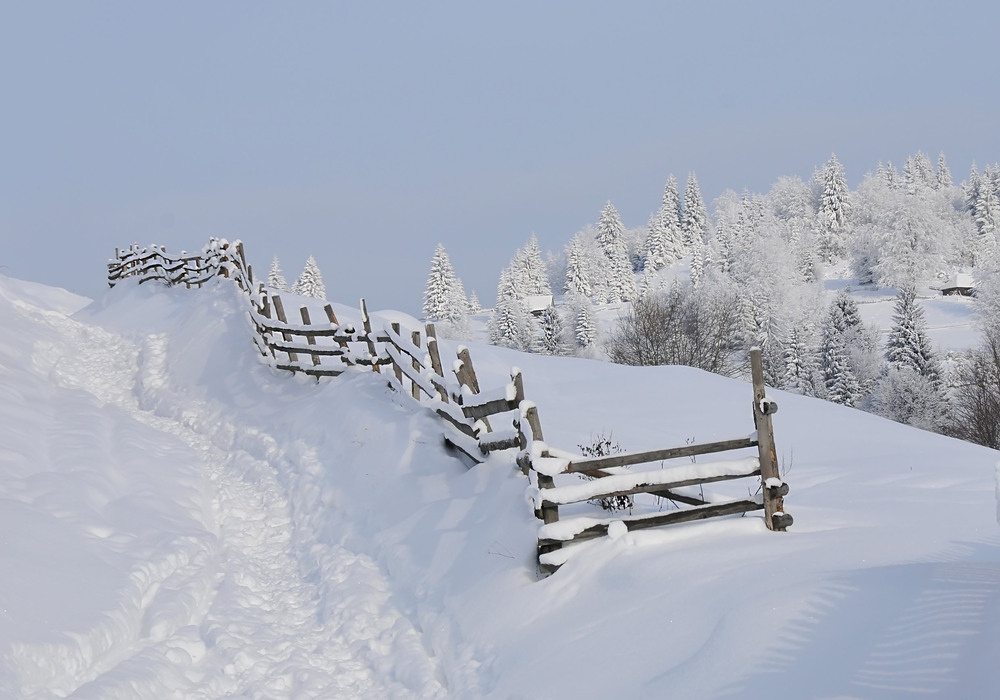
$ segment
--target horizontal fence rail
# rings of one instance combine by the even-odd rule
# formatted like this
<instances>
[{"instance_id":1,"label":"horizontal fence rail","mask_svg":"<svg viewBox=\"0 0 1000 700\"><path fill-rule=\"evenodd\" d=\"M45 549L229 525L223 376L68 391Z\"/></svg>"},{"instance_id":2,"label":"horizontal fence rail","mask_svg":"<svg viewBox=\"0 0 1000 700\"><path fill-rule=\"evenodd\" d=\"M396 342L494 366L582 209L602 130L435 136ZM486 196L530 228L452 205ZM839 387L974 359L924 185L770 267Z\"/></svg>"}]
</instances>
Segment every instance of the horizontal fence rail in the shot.
<instances>
[{"instance_id":1,"label":"horizontal fence rail","mask_svg":"<svg viewBox=\"0 0 1000 700\"><path fill-rule=\"evenodd\" d=\"M759 349L751 351L754 432L745 437L638 452L586 457L551 449L544 441L537 406L526 399L521 371L512 367L509 382L493 390L481 390L469 350L460 346L448 373L441 360L435 327L429 322L422 330L404 330L398 322L375 327L363 298L360 303L361 328L340 323L331 304L325 304L321 321L314 322L307 306L299 307L297 321L288 320L282 297L255 280L241 243L212 238L200 254L170 254L161 246L118 248L108 266L108 283L112 287L130 278L198 288L217 277L232 279L245 294L254 343L266 363L278 370L320 378L339 376L353 366L384 373L390 388L426 406L440 418L444 442L473 465L482 462L492 453L517 449L513 460L529 480L536 517L541 520L537 545L539 570L552 573L565 561L564 545L607 535L613 527L635 530L762 510L767 529L783 531L793 522L782 506L788 488L778 473L771 418L777 406L766 397ZM678 509L664 512L598 518L576 514L560 520L560 509L603 499L626 498L643 493L671 501ZM757 493L745 498L716 501L704 495L703 485L742 479L757 479ZM621 471L634 466L754 448L757 456L633 471ZM494 430L493 423L511 427Z\"/></svg>"}]
</instances>

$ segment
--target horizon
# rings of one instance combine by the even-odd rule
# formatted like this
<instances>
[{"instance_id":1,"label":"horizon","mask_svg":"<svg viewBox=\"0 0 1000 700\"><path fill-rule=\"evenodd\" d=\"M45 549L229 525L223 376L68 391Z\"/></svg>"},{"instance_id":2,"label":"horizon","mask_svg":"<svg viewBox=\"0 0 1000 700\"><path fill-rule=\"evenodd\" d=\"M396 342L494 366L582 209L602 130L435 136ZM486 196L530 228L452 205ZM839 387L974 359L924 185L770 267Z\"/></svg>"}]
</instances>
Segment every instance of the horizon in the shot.
<instances>
[{"instance_id":1,"label":"horizon","mask_svg":"<svg viewBox=\"0 0 1000 700\"><path fill-rule=\"evenodd\" d=\"M43 3L9 9L2 52L9 110L1 118L10 138L0 194L1 270L9 276L60 286L93 298L104 288L104 260L132 242L198 250L212 236L244 240L260 273L276 254L291 279L311 253L318 260L330 298L350 302L363 295L376 307L418 313L434 247L442 242L465 286L489 306L500 270L533 233L545 251L557 251L611 200L630 229L645 224L672 172L682 188L689 171L696 174L708 205L726 190L764 193L782 175L806 179L835 152L853 189L880 161L896 163L921 150L933 159L943 151L957 183L965 179L974 160L981 167L1000 159L1000 137L992 123L1000 97L980 88L978 67L990 61L991 35L1000 9L984 3L848 3L825 9L778 1L751 8L736 2L675 9L643 1L609 8L593 3L516 4L496 8L337 6L281 9L258 3L176 4L166 8L108 2L83 6Z\"/></svg>"}]
</instances>

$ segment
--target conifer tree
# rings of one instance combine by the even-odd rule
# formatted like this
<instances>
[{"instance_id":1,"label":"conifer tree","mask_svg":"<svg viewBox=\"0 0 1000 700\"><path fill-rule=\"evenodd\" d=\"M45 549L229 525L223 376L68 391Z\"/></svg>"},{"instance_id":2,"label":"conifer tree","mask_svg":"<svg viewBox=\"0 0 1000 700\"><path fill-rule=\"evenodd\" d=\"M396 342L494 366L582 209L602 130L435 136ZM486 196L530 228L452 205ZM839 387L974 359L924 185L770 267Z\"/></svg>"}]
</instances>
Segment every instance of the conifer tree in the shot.
<instances>
[{"instance_id":1,"label":"conifer tree","mask_svg":"<svg viewBox=\"0 0 1000 700\"><path fill-rule=\"evenodd\" d=\"M423 316L430 321L445 321L457 327L463 326L467 320L468 304L462 283L455 273L449 258L442 244L438 243L432 258L430 271L425 288L423 307Z\"/></svg>"},{"instance_id":2,"label":"conifer tree","mask_svg":"<svg viewBox=\"0 0 1000 700\"><path fill-rule=\"evenodd\" d=\"M593 295L588 260L578 237L574 237L567 248L567 258L565 291L570 294L575 293L588 298Z\"/></svg>"},{"instance_id":3,"label":"conifer tree","mask_svg":"<svg viewBox=\"0 0 1000 700\"><path fill-rule=\"evenodd\" d=\"M929 338L922 307L917 303L915 292L912 288L905 288L900 291L896 304L892 327L889 332L886 349L886 360L891 368L908 368L938 385L941 379L939 364Z\"/></svg>"},{"instance_id":4,"label":"conifer tree","mask_svg":"<svg viewBox=\"0 0 1000 700\"><path fill-rule=\"evenodd\" d=\"M320 270L316 261L311 254L307 260L303 270L292 290L292 292L301 296L305 296L320 299L325 299L325 287Z\"/></svg>"},{"instance_id":5,"label":"conifer tree","mask_svg":"<svg viewBox=\"0 0 1000 700\"><path fill-rule=\"evenodd\" d=\"M682 220L682 231L685 251L693 255L699 245L706 242L709 230L709 226L707 210L695 175L691 173L688 177L684 197L684 208Z\"/></svg>"},{"instance_id":6,"label":"conifer tree","mask_svg":"<svg viewBox=\"0 0 1000 700\"><path fill-rule=\"evenodd\" d=\"M271 290L278 291L289 291L287 282L282 273L278 257L276 255L273 257L268 277L268 281L267 285Z\"/></svg>"},{"instance_id":7,"label":"conifer tree","mask_svg":"<svg viewBox=\"0 0 1000 700\"><path fill-rule=\"evenodd\" d=\"M816 177L819 193L818 215L820 227L820 240L821 250L826 262L832 262L844 255L850 211L849 191L843 166L838 161L834 153L824 167L817 173Z\"/></svg>"},{"instance_id":8,"label":"conifer tree","mask_svg":"<svg viewBox=\"0 0 1000 700\"><path fill-rule=\"evenodd\" d=\"M482 312L483 308L475 290L472 291L469 297L469 301L468 306L470 314L478 314Z\"/></svg>"},{"instance_id":9,"label":"conifer tree","mask_svg":"<svg viewBox=\"0 0 1000 700\"><path fill-rule=\"evenodd\" d=\"M624 229L617 211L609 200L602 211L597 226L597 240L604 254L607 265L607 301L611 303L634 300L637 295L632 267L624 237Z\"/></svg>"},{"instance_id":10,"label":"conifer tree","mask_svg":"<svg viewBox=\"0 0 1000 700\"><path fill-rule=\"evenodd\" d=\"M540 354L551 355L567 355L566 349L565 336L562 318L556 306L548 306L541 315L535 351Z\"/></svg>"},{"instance_id":11,"label":"conifer tree","mask_svg":"<svg viewBox=\"0 0 1000 700\"><path fill-rule=\"evenodd\" d=\"M574 295L570 298L569 307L573 321L573 335L577 345L585 350L595 346L597 340L597 329L596 322L593 316L593 309L590 299L581 295Z\"/></svg>"},{"instance_id":12,"label":"conifer tree","mask_svg":"<svg viewBox=\"0 0 1000 700\"><path fill-rule=\"evenodd\" d=\"M936 185L938 189L947 189L953 187L953 179L949 168L946 162L945 155L942 151L939 155L938 159L936 175Z\"/></svg>"},{"instance_id":13,"label":"conifer tree","mask_svg":"<svg viewBox=\"0 0 1000 700\"><path fill-rule=\"evenodd\" d=\"M644 269L648 269L652 264L652 271L656 272L683 256L684 244L681 228L679 196L675 177L671 173L665 187L659 210L652 215L647 228L648 232L644 248Z\"/></svg>"}]
</instances>

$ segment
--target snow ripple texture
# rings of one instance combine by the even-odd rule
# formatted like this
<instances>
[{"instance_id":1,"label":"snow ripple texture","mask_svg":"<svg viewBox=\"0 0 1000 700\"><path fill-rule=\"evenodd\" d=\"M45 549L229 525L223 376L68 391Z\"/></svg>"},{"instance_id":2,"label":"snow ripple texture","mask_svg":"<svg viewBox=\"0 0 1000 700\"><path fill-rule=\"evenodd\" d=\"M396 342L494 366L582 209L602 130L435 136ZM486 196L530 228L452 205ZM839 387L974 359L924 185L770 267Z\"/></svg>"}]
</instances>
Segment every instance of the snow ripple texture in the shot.
<instances>
[{"instance_id":1,"label":"snow ripple texture","mask_svg":"<svg viewBox=\"0 0 1000 700\"><path fill-rule=\"evenodd\" d=\"M116 334L47 310L21 303L18 312L56 332L34 346L33 367L57 386L89 393L100 403L114 405L139 423L176 438L199 463L201 502L192 505L193 512L200 510L205 531L158 544L148 561L135 566L116 606L86 632L67 634L61 643L14 643L10 660L18 676L15 698L298 698L443 697L435 659L429 655L412 624L392 603L388 586L377 564L365 555L319 539L296 523L285 484L290 482L271 462L233 445L238 440L287 464L278 441L264 432L233 427L196 399L192 401L168 391L166 335L151 335L139 346Z\"/></svg>"}]
</instances>

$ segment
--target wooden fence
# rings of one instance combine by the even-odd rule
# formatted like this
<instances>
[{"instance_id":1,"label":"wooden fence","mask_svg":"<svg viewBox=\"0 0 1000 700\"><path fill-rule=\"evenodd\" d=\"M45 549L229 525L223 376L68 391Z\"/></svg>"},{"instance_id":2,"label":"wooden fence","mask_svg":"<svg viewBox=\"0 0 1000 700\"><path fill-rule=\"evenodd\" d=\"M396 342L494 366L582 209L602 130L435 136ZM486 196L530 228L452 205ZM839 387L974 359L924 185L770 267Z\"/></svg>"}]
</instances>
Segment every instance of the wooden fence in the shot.
<instances>
[{"instance_id":1,"label":"wooden fence","mask_svg":"<svg viewBox=\"0 0 1000 700\"><path fill-rule=\"evenodd\" d=\"M170 255L160 246L119 250L108 266L110 286L128 277L199 287L217 275L230 278L246 293L255 345L272 368L319 378L338 376L354 365L385 373L389 386L432 409L442 420L443 441L473 463L481 463L492 452L517 448L514 460L531 483L536 515L542 522L538 535L538 561L541 571L552 572L564 562L567 544L619 532L763 510L766 528L782 532L793 523L782 504L788 488L779 475L771 418L778 406L765 395L760 350L751 351L754 433L726 440L632 453L585 457L551 448L545 443L536 404L526 400L520 369L511 369L510 381L498 389L482 392L468 348L460 347L448 372L443 367L433 323L420 330L403 329L397 322L375 329L363 298L360 304L361 329L339 322L330 303L323 307L325 318L314 324L307 306L299 309L300 324L288 320L281 297L255 281L241 244L212 239L200 255ZM667 511L600 517L574 511L560 520L560 508L645 493L670 502L675 507ZM744 498L715 498L704 494L704 484L753 478L756 484ZM735 459L693 464L697 456L739 451ZM666 466L661 463L686 458L690 463Z\"/></svg>"},{"instance_id":2,"label":"wooden fence","mask_svg":"<svg viewBox=\"0 0 1000 700\"><path fill-rule=\"evenodd\" d=\"M521 440L528 446L521 454L519 464L532 480L536 515L542 522L538 537L538 560L541 570L552 572L566 559L560 551L566 544L607 535L615 527L629 531L760 510L764 510L764 522L769 530L783 531L792 524L792 517L783 510L783 497L789 492L778 471L771 416L777 411L777 404L765 396L760 349L753 349L751 354L754 432L747 436L701 444L693 444L641 452L585 457L550 449L544 440L536 406L529 404L522 409L522 424L528 427ZM667 511L599 518L578 514L560 521L560 506L647 493L669 501L678 508ZM753 477L758 485L755 493L750 489L746 498L711 498L704 495L703 485ZM734 451L744 451L737 459L656 467L632 471L624 468ZM583 481L566 477L581 474L591 478ZM690 491L693 486L701 487L697 495ZM746 451L753 448L756 456L747 456Z\"/></svg>"}]
</instances>

